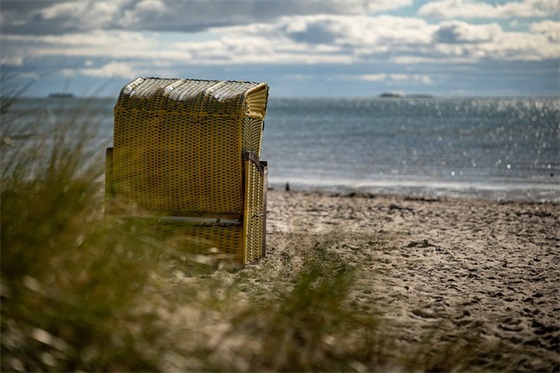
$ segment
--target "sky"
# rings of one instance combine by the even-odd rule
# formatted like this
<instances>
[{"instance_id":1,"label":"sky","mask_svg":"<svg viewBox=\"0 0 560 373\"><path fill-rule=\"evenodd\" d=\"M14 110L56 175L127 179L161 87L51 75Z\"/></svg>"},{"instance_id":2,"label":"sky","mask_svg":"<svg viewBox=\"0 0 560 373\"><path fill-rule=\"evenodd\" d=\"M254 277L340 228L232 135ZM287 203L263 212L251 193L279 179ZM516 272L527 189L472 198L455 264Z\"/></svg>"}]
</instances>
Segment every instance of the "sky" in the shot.
<instances>
[{"instance_id":1,"label":"sky","mask_svg":"<svg viewBox=\"0 0 560 373\"><path fill-rule=\"evenodd\" d=\"M2 90L3 95L15 85L29 85L24 95L45 96L52 92L65 92L83 96L116 96L126 83L140 76L269 82L271 97L374 97L385 92L442 96L560 96L560 1L554 0L170 0L0 0L0 61L3 79Z\"/></svg>"}]
</instances>

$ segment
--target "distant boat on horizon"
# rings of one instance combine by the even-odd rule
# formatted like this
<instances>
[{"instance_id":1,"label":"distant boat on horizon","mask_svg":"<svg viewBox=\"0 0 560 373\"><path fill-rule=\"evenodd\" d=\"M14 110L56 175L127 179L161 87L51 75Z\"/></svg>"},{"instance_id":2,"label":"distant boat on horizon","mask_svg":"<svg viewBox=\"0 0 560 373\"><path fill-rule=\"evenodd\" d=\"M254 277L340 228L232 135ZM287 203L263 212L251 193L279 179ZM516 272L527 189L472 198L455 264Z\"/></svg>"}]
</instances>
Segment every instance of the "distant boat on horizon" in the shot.
<instances>
[{"instance_id":1,"label":"distant boat on horizon","mask_svg":"<svg viewBox=\"0 0 560 373\"><path fill-rule=\"evenodd\" d=\"M390 92L387 92L380 94L380 97L385 98L401 98L404 96L400 93Z\"/></svg>"},{"instance_id":2,"label":"distant boat on horizon","mask_svg":"<svg viewBox=\"0 0 560 373\"><path fill-rule=\"evenodd\" d=\"M50 93L48 97L51 98L72 98L75 96L71 93Z\"/></svg>"}]
</instances>

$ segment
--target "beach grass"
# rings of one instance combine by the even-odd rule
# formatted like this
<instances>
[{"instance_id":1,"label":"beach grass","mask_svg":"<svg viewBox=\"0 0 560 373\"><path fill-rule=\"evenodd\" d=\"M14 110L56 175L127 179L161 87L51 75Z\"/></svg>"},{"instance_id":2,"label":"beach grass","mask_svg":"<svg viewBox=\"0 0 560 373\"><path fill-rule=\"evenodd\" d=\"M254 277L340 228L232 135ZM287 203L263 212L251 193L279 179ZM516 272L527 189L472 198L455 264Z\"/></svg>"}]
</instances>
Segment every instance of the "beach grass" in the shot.
<instances>
[{"instance_id":1,"label":"beach grass","mask_svg":"<svg viewBox=\"0 0 560 373\"><path fill-rule=\"evenodd\" d=\"M440 338L436 333L416 347L400 349L400 342L385 332L386 319L375 305L366 311L354 305L352 296L361 269L347 263L333 250L344 238L339 234L287 236L285 244L293 255L277 261L287 266L269 269L267 259L241 270L216 270L194 260L183 260L177 265L175 248L146 234L141 223L105 217L103 213L103 160L92 156L90 126L62 122L51 133L22 137L30 131L2 121L1 232L1 371L387 371L460 371L476 354L473 341L446 341L435 355L431 345ZM273 251L272 256L284 255Z\"/></svg>"},{"instance_id":2,"label":"beach grass","mask_svg":"<svg viewBox=\"0 0 560 373\"><path fill-rule=\"evenodd\" d=\"M151 339L158 334L157 320L152 310L140 308L150 272L157 271L158 252L133 232L136 227L118 222L110 223L103 218L100 178L102 174L99 160L92 160L89 148L91 137L86 125L70 130L72 123L58 123L50 134L37 132L28 126L22 126L2 120L1 234L2 256L1 264L2 294L2 371L82 371L157 370L158 345L150 346Z\"/></svg>"}]
</instances>

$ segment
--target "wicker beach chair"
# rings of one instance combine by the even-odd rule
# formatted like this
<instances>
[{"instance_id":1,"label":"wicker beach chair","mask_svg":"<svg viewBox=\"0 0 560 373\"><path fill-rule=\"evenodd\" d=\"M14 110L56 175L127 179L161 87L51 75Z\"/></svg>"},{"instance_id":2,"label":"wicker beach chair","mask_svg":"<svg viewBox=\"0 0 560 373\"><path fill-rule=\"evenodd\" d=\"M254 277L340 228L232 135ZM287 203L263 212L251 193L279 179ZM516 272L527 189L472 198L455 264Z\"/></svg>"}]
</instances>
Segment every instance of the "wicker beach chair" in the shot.
<instances>
[{"instance_id":1,"label":"wicker beach chair","mask_svg":"<svg viewBox=\"0 0 560 373\"><path fill-rule=\"evenodd\" d=\"M113 147L107 149L106 179L106 212L115 215L140 217L154 222L154 229L165 235L173 235L176 242L184 237L184 245L197 254L226 256L243 265L265 255L267 163L260 160L260 148L268 97L268 85L264 83L229 81L146 78L138 78L125 86L121 91L114 110L114 136Z\"/></svg>"}]
</instances>

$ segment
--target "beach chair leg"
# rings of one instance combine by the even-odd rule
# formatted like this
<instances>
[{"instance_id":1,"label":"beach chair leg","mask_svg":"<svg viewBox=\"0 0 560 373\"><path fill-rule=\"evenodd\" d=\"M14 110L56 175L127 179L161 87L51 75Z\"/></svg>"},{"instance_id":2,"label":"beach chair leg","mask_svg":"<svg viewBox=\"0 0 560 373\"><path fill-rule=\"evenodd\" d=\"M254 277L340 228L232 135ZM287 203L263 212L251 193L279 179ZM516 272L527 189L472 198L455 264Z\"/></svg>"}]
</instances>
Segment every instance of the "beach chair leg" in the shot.
<instances>
[{"instance_id":1,"label":"beach chair leg","mask_svg":"<svg viewBox=\"0 0 560 373\"><path fill-rule=\"evenodd\" d=\"M105 172L105 197L104 199L105 215L109 215L112 214L112 206L114 202L113 200L114 196L113 173L113 149L114 148L110 147L106 149Z\"/></svg>"}]
</instances>

